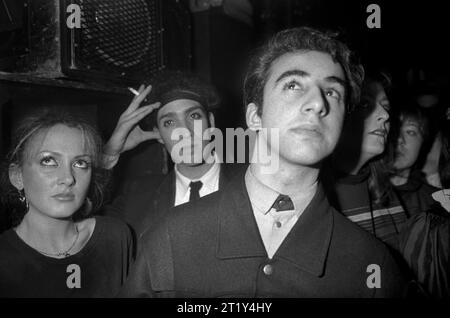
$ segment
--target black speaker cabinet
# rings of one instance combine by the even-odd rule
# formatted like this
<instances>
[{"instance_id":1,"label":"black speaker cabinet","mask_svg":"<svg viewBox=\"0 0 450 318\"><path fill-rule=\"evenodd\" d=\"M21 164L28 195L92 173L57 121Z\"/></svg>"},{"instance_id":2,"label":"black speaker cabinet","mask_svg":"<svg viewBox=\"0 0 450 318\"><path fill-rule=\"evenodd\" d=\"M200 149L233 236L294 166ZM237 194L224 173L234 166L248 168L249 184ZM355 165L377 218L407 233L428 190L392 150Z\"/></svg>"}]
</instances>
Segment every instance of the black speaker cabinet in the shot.
<instances>
[{"instance_id":1,"label":"black speaker cabinet","mask_svg":"<svg viewBox=\"0 0 450 318\"><path fill-rule=\"evenodd\" d=\"M16 61L13 68L14 72L28 73L47 78L62 78L127 83L137 83L150 79L155 72L165 68L190 69L191 65L190 30L190 18L188 9L183 1L170 0L24 0L18 0L23 6L24 14L22 31L27 35L27 47ZM77 26L77 12L79 12L79 22Z\"/></svg>"}]
</instances>

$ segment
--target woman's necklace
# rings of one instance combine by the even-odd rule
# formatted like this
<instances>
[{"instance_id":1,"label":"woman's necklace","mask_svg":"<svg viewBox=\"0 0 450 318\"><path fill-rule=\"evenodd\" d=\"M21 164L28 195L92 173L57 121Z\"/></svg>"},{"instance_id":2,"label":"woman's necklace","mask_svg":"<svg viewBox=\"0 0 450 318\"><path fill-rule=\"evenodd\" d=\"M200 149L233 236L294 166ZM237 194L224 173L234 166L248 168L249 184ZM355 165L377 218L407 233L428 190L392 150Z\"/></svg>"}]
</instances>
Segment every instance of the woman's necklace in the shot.
<instances>
[{"instance_id":1,"label":"woman's necklace","mask_svg":"<svg viewBox=\"0 0 450 318\"><path fill-rule=\"evenodd\" d=\"M38 252L47 256L58 257L58 258L62 257L66 258L70 256L71 255L70 252L73 248L77 242L79 237L79 232L78 227L79 226L75 225L76 235L75 239L71 246L65 251L60 252L56 253L47 253L35 248Z\"/></svg>"}]
</instances>

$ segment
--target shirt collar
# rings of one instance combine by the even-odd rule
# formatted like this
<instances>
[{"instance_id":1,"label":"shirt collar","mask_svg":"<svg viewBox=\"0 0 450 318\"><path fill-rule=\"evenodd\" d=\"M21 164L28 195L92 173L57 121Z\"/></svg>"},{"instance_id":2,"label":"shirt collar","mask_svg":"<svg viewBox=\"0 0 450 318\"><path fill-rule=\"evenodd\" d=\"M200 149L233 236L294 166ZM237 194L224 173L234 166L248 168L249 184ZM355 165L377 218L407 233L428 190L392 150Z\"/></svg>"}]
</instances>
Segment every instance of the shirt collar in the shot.
<instances>
[{"instance_id":1,"label":"shirt collar","mask_svg":"<svg viewBox=\"0 0 450 318\"><path fill-rule=\"evenodd\" d=\"M251 204L259 211L265 214L269 213L273 204L277 198L281 193L273 189L267 185L261 182L252 172L250 166L245 173L245 182ZM299 191L298 195L294 194L290 195L289 196L293 203L295 212L299 215L305 206L305 193L300 193ZM308 199L308 203L312 198L316 190L317 183L312 189L313 191Z\"/></svg>"},{"instance_id":2,"label":"shirt collar","mask_svg":"<svg viewBox=\"0 0 450 318\"><path fill-rule=\"evenodd\" d=\"M276 199L280 193L269 187L261 182L251 171L250 166L245 173L245 182L251 204L256 207L259 212L260 210L263 214L267 214L270 210Z\"/></svg>"},{"instance_id":3,"label":"shirt collar","mask_svg":"<svg viewBox=\"0 0 450 318\"><path fill-rule=\"evenodd\" d=\"M201 178L197 179L190 179L181 174L176 163L174 169L176 177L176 181L180 186L180 191L184 192L179 194L182 196L185 195L189 189L190 182L201 181L204 188L209 190L208 192L214 192L214 179L217 178L220 172L220 165L215 154L215 162L210 168Z\"/></svg>"}]
</instances>

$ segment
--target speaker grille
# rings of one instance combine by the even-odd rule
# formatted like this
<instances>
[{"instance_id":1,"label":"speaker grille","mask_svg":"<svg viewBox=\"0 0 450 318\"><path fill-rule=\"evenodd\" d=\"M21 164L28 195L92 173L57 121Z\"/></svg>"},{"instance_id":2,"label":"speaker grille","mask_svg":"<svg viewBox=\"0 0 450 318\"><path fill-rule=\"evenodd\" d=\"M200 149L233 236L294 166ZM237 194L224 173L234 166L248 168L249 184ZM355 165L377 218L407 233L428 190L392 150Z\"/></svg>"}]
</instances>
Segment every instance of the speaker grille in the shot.
<instances>
[{"instance_id":1,"label":"speaker grille","mask_svg":"<svg viewBox=\"0 0 450 318\"><path fill-rule=\"evenodd\" d=\"M162 66L160 30L161 26L158 1L152 0L78 0L81 11L81 28L74 39L75 57L72 61L72 65L78 70L87 70L102 72L106 71L107 75L138 80L147 78Z\"/></svg>"}]
</instances>

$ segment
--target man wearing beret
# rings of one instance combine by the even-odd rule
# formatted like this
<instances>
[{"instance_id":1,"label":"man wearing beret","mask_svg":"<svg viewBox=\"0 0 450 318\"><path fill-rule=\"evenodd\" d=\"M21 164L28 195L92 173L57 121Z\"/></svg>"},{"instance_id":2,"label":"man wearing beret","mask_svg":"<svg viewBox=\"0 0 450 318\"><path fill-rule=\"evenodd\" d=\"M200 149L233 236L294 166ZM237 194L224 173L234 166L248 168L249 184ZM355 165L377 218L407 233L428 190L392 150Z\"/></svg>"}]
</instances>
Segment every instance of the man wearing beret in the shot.
<instances>
[{"instance_id":1,"label":"man wearing beret","mask_svg":"<svg viewBox=\"0 0 450 318\"><path fill-rule=\"evenodd\" d=\"M141 177L128 183L123 193L116 198L113 203L105 208L105 214L121 217L131 226L138 236L149 225L156 222L168 209L200 198L217 191L236 170L237 166L222 164L216 153L212 153L211 161L204 160L203 153L210 140L208 140L206 130L214 126L214 112L219 106L219 98L214 87L192 74L174 71L165 71L152 80L153 86L145 88L141 86L139 93L119 120L116 128L106 146L105 153L109 155L108 168L112 168L116 163L120 154L147 140L157 140L163 144L175 164L173 170L162 179L147 175ZM190 145L175 149L183 138L188 141ZM157 103L147 106L141 106L147 96L149 100Z\"/></svg>"}]
</instances>

